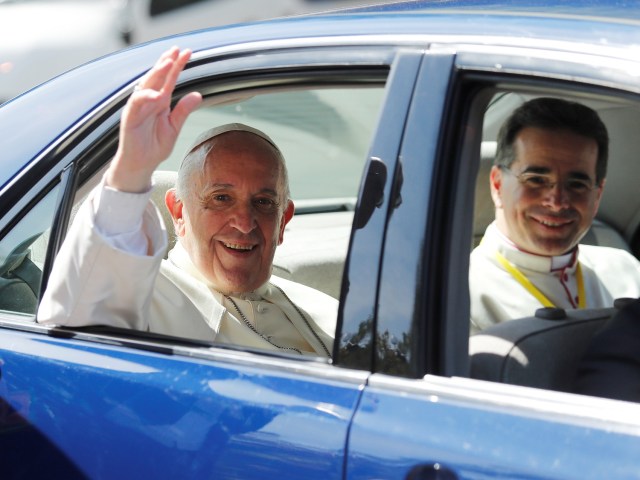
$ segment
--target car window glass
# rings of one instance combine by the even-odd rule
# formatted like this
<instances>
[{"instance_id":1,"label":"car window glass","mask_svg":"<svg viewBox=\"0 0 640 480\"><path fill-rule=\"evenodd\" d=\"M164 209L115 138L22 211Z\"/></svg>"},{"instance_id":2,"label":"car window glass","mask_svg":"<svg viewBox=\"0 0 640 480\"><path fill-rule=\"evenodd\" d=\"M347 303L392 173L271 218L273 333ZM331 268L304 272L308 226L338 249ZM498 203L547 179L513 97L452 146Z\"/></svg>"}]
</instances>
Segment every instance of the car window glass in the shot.
<instances>
[{"instance_id":1,"label":"car window glass","mask_svg":"<svg viewBox=\"0 0 640 480\"><path fill-rule=\"evenodd\" d=\"M294 200L327 200L345 198L353 199L356 195L367 151L376 121L384 89L380 88L344 88L304 90L257 95L224 105L215 105L199 109L190 116L185 125L171 157L160 167L167 170L177 170L187 147L198 134L214 126L232 122L240 122L261 130L268 134L280 148L286 160L291 187L291 195Z\"/></svg>"},{"instance_id":2,"label":"car window glass","mask_svg":"<svg viewBox=\"0 0 640 480\"><path fill-rule=\"evenodd\" d=\"M59 186L53 189L32 208L10 231L0 242L0 310L31 315L35 315L48 242L50 229L54 215Z\"/></svg>"}]
</instances>

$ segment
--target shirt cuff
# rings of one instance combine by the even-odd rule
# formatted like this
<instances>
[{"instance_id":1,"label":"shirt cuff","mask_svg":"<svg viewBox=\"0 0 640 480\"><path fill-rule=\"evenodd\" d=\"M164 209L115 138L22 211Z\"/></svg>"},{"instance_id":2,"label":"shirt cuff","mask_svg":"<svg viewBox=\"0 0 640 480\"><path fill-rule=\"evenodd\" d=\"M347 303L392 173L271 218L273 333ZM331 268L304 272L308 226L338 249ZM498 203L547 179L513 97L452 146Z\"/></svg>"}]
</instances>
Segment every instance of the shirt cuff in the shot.
<instances>
[{"instance_id":1,"label":"shirt cuff","mask_svg":"<svg viewBox=\"0 0 640 480\"><path fill-rule=\"evenodd\" d=\"M147 192L139 193L135 193L123 192L107 186L103 183L94 202L95 224L104 235L109 236L113 236L140 231L142 228L142 222L143 214L149 202L152 191L151 187Z\"/></svg>"}]
</instances>

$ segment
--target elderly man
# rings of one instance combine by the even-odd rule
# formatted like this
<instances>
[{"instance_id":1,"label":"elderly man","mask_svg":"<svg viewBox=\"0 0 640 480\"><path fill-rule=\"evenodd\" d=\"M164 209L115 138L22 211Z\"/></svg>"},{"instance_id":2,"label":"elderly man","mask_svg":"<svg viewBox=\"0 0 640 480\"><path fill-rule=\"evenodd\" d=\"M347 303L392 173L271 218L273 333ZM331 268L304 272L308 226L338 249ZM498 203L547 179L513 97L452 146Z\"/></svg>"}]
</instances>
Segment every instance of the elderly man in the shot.
<instances>
[{"instance_id":1,"label":"elderly man","mask_svg":"<svg viewBox=\"0 0 640 480\"><path fill-rule=\"evenodd\" d=\"M495 209L495 220L487 229L481 243L472 253L470 263L471 333L502 321L532 315L540 307L581 308L610 307L616 297L640 297L640 263L631 255L623 250L578 244L589 228L597 212L605 181L608 150L608 133L596 112L581 104L550 98L539 98L525 103L513 112L499 132L496 158L490 174L490 187Z\"/></svg>"},{"instance_id":2,"label":"elderly man","mask_svg":"<svg viewBox=\"0 0 640 480\"><path fill-rule=\"evenodd\" d=\"M202 101L196 92L184 96L171 111L170 100L177 79L191 53L174 48L164 54L139 83L123 111L118 150L101 183L79 211L56 261L38 312L38 322L71 326L103 324L265 349L330 357L337 313L337 302L323 293L270 275L276 247L283 241L284 227L294 214L294 206L290 199L285 163L277 146L266 134L242 124L230 124L207 131L196 140L181 164L176 188L168 191L165 198L178 240L165 261L162 257L168 241L159 212L149 200L153 170L169 155L186 118Z\"/></svg>"}]
</instances>

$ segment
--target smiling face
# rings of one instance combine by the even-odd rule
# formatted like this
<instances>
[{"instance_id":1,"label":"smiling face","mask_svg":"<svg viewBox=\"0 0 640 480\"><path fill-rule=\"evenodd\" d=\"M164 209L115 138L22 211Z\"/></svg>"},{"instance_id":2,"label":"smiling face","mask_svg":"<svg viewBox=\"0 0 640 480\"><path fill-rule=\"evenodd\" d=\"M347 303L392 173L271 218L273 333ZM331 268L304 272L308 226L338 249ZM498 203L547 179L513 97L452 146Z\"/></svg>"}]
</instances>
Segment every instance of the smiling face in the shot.
<instances>
[{"instance_id":1,"label":"smiling face","mask_svg":"<svg viewBox=\"0 0 640 480\"><path fill-rule=\"evenodd\" d=\"M253 291L269 279L276 247L282 242L285 224L293 217L294 208L293 203L285 200L282 165L274 148L265 140L251 133L234 131L220 135L212 140L213 145L201 167L190 174L190 188L183 201L167 195L167 205L173 216L176 233L194 264L216 290L226 294Z\"/></svg>"},{"instance_id":2,"label":"smiling face","mask_svg":"<svg viewBox=\"0 0 640 480\"><path fill-rule=\"evenodd\" d=\"M566 253L575 247L587 231L596 215L602 193L604 181L599 185L595 184L598 147L595 140L564 130L557 131L531 127L520 130L514 141L515 159L509 168L494 166L491 171L490 184L496 212L496 221L499 229L522 250L539 255L552 256ZM594 188L583 189L574 187L581 182Z\"/></svg>"}]
</instances>

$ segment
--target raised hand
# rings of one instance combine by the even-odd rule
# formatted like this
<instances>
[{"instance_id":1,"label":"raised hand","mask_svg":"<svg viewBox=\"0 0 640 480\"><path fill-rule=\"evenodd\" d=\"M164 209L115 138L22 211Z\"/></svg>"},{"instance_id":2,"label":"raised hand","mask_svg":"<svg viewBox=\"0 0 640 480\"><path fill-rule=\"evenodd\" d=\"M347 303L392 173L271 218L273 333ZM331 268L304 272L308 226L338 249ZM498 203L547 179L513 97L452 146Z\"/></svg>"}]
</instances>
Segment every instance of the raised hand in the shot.
<instances>
[{"instance_id":1,"label":"raised hand","mask_svg":"<svg viewBox=\"0 0 640 480\"><path fill-rule=\"evenodd\" d=\"M162 55L151 69L142 77L123 110L120 128L120 138L117 152L106 174L106 184L121 191L137 193L145 191L150 187L152 174L156 167L169 156L175 144L178 135L188 115L200 105L202 98L198 92L192 92L181 98L172 110L170 103L177 79L190 57L190 50L180 51L177 47L173 47Z\"/></svg>"}]
</instances>

